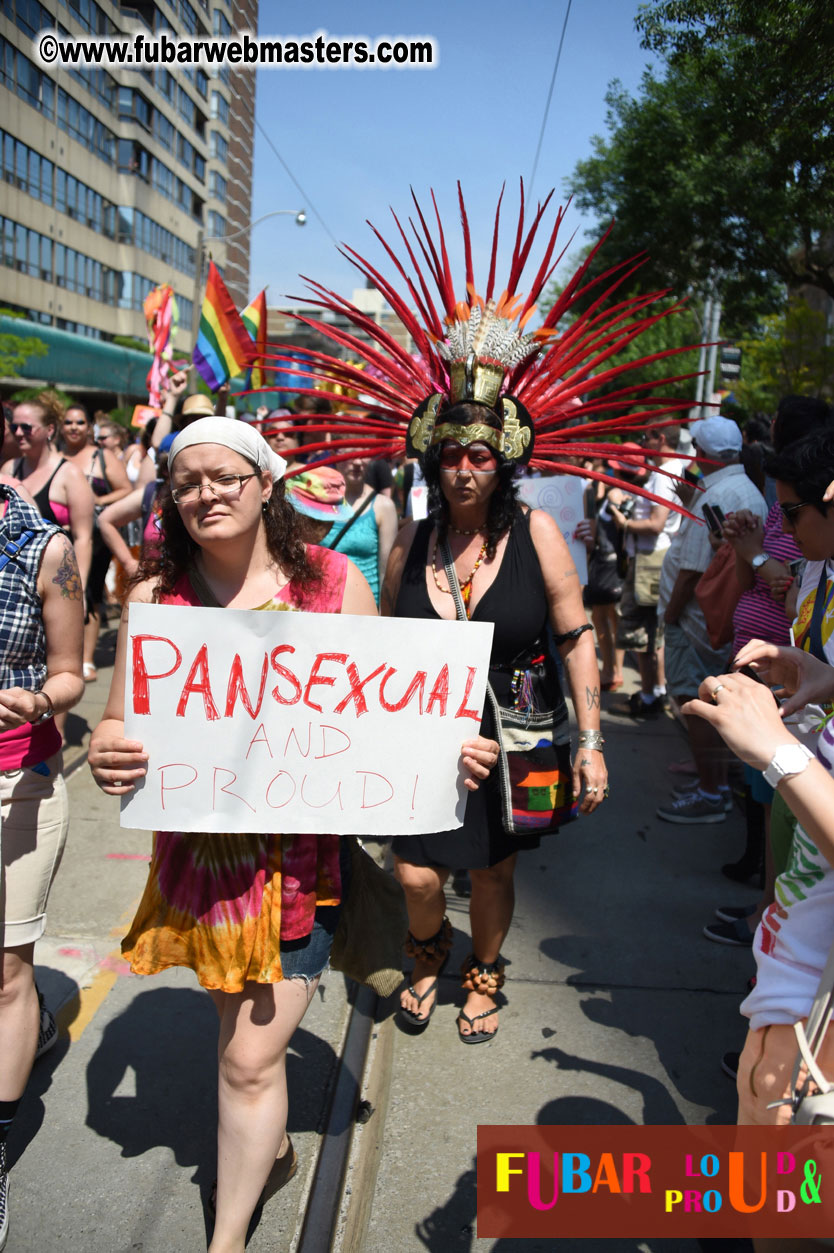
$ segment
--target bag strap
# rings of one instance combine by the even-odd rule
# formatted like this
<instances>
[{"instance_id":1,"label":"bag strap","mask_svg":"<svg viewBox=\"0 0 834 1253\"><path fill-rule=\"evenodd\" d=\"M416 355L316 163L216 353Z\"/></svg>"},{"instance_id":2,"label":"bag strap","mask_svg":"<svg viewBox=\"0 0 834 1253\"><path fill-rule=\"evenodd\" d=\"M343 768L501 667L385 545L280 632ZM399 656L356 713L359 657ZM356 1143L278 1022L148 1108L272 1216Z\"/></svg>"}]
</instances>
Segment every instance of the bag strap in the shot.
<instances>
[{"instance_id":1,"label":"bag strap","mask_svg":"<svg viewBox=\"0 0 834 1253\"><path fill-rule=\"evenodd\" d=\"M824 560L809 629L808 641L811 654L825 663L827 659L824 650L821 630L825 609L827 578L827 562Z\"/></svg>"},{"instance_id":2,"label":"bag strap","mask_svg":"<svg viewBox=\"0 0 834 1253\"><path fill-rule=\"evenodd\" d=\"M444 540L441 547L441 554L443 558L445 572L455 607L458 620L465 622L469 621L460 589L460 584L456 572L452 555L447 540ZM505 758L505 750L503 741L500 714L500 707L491 685L487 678L486 687L486 695L490 705L495 725L496 734L501 754Z\"/></svg>"},{"instance_id":3,"label":"bag strap","mask_svg":"<svg viewBox=\"0 0 834 1253\"><path fill-rule=\"evenodd\" d=\"M822 973L815 998L805 1026L800 1023L793 1025L798 1043L799 1053L795 1061L790 1088L795 1112L812 1080L824 1094L832 1088L815 1062L822 1045L834 1006L834 944L832 944L825 967ZM797 1092L797 1086L800 1068L804 1060L809 1073L801 1090Z\"/></svg>"},{"instance_id":4,"label":"bag strap","mask_svg":"<svg viewBox=\"0 0 834 1253\"><path fill-rule=\"evenodd\" d=\"M187 571L188 578L192 588L203 606L216 608L221 607L219 602L203 577L197 568L196 564L192 562Z\"/></svg>"},{"instance_id":5,"label":"bag strap","mask_svg":"<svg viewBox=\"0 0 834 1253\"><path fill-rule=\"evenodd\" d=\"M337 549L340 542L358 519L374 501L379 493L375 490L366 498L359 509L354 512L349 520L345 523L336 536L333 541L328 547L333 551Z\"/></svg>"},{"instance_id":6,"label":"bag strap","mask_svg":"<svg viewBox=\"0 0 834 1253\"><path fill-rule=\"evenodd\" d=\"M17 540L9 540L7 544L0 555L0 572L4 569L26 543L34 537L33 531L29 530L25 530L18 536Z\"/></svg>"}]
</instances>

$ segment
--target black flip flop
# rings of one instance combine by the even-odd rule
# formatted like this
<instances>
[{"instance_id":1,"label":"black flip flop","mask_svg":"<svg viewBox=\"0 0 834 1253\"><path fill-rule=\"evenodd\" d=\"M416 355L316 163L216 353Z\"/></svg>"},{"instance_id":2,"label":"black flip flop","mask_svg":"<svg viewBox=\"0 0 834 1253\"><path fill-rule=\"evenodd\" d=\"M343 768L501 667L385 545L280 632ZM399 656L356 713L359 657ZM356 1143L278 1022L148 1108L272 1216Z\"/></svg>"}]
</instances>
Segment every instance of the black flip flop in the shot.
<instances>
[{"instance_id":1,"label":"black flip flop","mask_svg":"<svg viewBox=\"0 0 834 1253\"><path fill-rule=\"evenodd\" d=\"M438 1003L439 993L438 989L439 979L443 972L448 960L448 953L437 970L437 975L431 984L422 995L418 995L412 985L408 985L407 991L413 996L419 1005L433 992L437 995L425 1017L414 1011L400 1006L397 1015L398 1024L409 1034L420 1034L426 1029Z\"/></svg>"},{"instance_id":2,"label":"black flip flop","mask_svg":"<svg viewBox=\"0 0 834 1253\"><path fill-rule=\"evenodd\" d=\"M461 1033L458 1028L458 1037L464 1044L471 1045L483 1043L495 1038L498 1032L498 1027L494 1032L488 1033L480 1031L471 1031L467 1034ZM480 1013L471 1018L461 1009L455 1022L465 1021L472 1028L477 1021L498 1012L499 1006L493 1006L490 1010Z\"/></svg>"}]
</instances>

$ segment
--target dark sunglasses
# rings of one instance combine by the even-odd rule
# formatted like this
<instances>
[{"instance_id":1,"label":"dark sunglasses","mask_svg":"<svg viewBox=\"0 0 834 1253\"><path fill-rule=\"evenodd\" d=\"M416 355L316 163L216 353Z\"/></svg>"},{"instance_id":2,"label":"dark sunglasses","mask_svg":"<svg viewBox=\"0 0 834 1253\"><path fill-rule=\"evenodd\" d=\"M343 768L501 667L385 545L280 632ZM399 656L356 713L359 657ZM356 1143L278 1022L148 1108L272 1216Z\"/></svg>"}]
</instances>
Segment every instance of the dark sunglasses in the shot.
<instances>
[{"instance_id":1,"label":"dark sunglasses","mask_svg":"<svg viewBox=\"0 0 834 1253\"><path fill-rule=\"evenodd\" d=\"M807 500L798 502L786 504L780 504L780 510L785 521L792 526L794 525L794 520L799 511L808 505L817 504L817 502Z\"/></svg>"},{"instance_id":2,"label":"dark sunglasses","mask_svg":"<svg viewBox=\"0 0 834 1253\"><path fill-rule=\"evenodd\" d=\"M30 437L33 429L33 425L26 423L10 423L10 429L13 435L20 433L26 437Z\"/></svg>"}]
</instances>

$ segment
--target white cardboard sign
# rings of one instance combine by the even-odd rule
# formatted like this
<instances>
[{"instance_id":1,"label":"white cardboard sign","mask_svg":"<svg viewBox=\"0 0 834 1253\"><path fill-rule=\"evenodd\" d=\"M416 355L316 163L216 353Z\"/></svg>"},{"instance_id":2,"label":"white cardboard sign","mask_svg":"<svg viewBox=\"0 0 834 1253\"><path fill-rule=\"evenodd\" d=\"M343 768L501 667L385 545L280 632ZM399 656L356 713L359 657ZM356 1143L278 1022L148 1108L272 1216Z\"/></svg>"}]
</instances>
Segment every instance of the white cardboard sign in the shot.
<instances>
[{"instance_id":1,"label":"white cardboard sign","mask_svg":"<svg viewBox=\"0 0 834 1253\"><path fill-rule=\"evenodd\" d=\"M587 552L584 542L574 539L574 532L577 526L584 518L584 481L578 477L569 475L556 475L548 477L524 478L517 481L520 499L532 508L542 509L552 517L561 531L568 546L583 587L587 582Z\"/></svg>"},{"instance_id":2,"label":"white cardboard sign","mask_svg":"<svg viewBox=\"0 0 834 1253\"><path fill-rule=\"evenodd\" d=\"M142 742L149 755L146 778L122 801L122 826L189 832L293 832L380 835L431 833L461 826L467 794L459 764L461 743L478 735L493 631L492 624L132 604L129 612L125 694L125 737Z\"/></svg>"}]
</instances>

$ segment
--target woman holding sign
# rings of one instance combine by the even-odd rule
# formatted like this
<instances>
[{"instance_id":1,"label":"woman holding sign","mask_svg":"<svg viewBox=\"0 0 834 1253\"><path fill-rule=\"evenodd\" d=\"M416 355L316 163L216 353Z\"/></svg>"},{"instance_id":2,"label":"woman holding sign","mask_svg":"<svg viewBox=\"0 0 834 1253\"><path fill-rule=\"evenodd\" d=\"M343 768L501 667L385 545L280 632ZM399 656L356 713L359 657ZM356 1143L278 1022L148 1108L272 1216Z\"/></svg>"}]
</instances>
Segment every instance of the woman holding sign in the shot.
<instances>
[{"instance_id":1,"label":"woman holding sign","mask_svg":"<svg viewBox=\"0 0 834 1253\"><path fill-rule=\"evenodd\" d=\"M415 196L408 232L395 212L393 242L371 227L398 275L391 280L351 248L351 261L385 299L414 342L408 349L373 319L317 282L308 283L315 306L339 317L318 323L317 330L338 345L340 357L310 350L308 376L327 399L360 393L363 410L343 413L333 437L331 463L360 455L397 459L404 452L421 463L429 490L430 518L402 529L391 553L382 594L382 613L418 618L474 619L495 623L488 708L484 729L503 738L508 755L484 789L469 798L463 828L427 837L397 837L394 846L409 907L413 980L402 994L400 1020L405 1029L424 1031L436 1004L438 978L452 943L442 892L451 867L470 867L472 950L462 969L466 999L458 1019L458 1037L466 1044L488 1042L498 1029L496 995L504 980L500 949L513 913L513 872L518 849L531 847L578 811L590 815L608 795L600 725L600 678L576 570L557 526L547 514L518 505L512 483L515 468L527 462L547 473L585 474L577 460L615 457L623 431L632 435L682 407L623 377L643 363L614 357L676 306L654 307L655 295L622 297L630 262L600 274L594 248L534 330L536 304L552 274L562 210L546 235L540 257L532 260L532 247L553 193L527 213L522 185L508 277L498 278L499 227L504 191L498 198L487 282L476 286L472 240L461 185L457 186L465 275L456 289L437 197L426 214ZM550 647L549 627L562 661L579 725L578 753L571 766L567 713ZM622 486L602 469L589 475ZM345 317L357 333L345 332Z\"/></svg>"},{"instance_id":2,"label":"woman holding sign","mask_svg":"<svg viewBox=\"0 0 834 1253\"><path fill-rule=\"evenodd\" d=\"M341 897L339 836L156 833L147 887L123 948L134 971L148 975L175 965L189 965L212 996L220 1017L218 1171L211 1253L242 1253L248 1224L255 1208L291 1178L297 1165L287 1128L286 1050L327 964ZM300 541L298 517L284 497L284 462L250 426L223 418L204 418L177 435L169 451L170 493L162 512L163 547L158 559L144 560L129 599L163 604L374 615L376 607L365 579L344 556ZM98 785L109 794L123 797L146 772L148 754L140 743L124 740L124 690L126 618L120 631L113 683L104 717L91 740L90 761ZM463 759L475 777L486 777L496 747L477 740Z\"/></svg>"}]
</instances>

